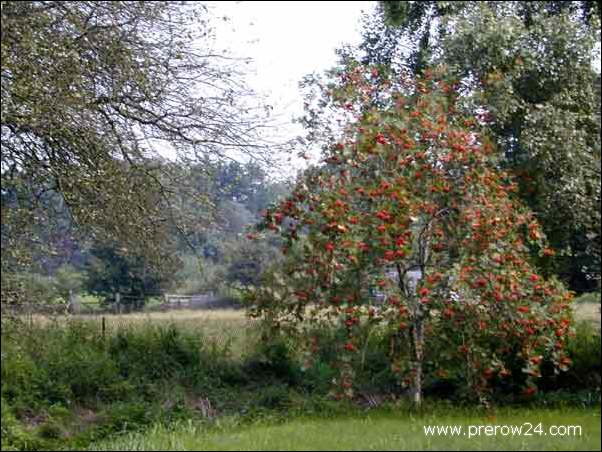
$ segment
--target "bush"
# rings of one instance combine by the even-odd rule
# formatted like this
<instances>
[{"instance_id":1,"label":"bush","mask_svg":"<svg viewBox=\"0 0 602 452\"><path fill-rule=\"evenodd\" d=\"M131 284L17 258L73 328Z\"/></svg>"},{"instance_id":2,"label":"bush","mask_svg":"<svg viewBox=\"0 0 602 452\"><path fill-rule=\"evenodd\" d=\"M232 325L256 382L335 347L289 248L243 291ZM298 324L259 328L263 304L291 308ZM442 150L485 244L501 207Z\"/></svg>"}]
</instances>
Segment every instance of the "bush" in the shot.
<instances>
[{"instance_id":1,"label":"bush","mask_svg":"<svg viewBox=\"0 0 602 452\"><path fill-rule=\"evenodd\" d=\"M600 398L601 346L601 339L600 332L593 327L590 322L581 322L576 325L575 335L569 339L567 346L568 354L572 362L567 371L555 374L548 362L542 368L542 382L540 386L544 392L550 394L551 400L562 399L570 403L574 402L582 405L584 400L594 400Z\"/></svg>"},{"instance_id":2,"label":"bush","mask_svg":"<svg viewBox=\"0 0 602 452\"><path fill-rule=\"evenodd\" d=\"M577 390L587 389L600 390L601 355L602 348L600 331L595 329L589 322L582 322L577 325L575 336L569 340L568 345L569 356L572 360L572 364L568 371L559 375L559 386Z\"/></svg>"},{"instance_id":3,"label":"bush","mask_svg":"<svg viewBox=\"0 0 602 452\"><path fill-rule=\"evenodd\" d=\"M291 398L289 386L282 384L269 386L262 389L258 396L256 403L260 408L275 409L280 409L285 408L291 404Z\"/></svg>"},{"instance_id":4,"label":"bush","mask_svg":"<svg viewBox=\"0 0 602 452\"><path fill-rule=\"evenodd\" d=\"M16 347L7 340L3 339L2 344L2 363L1 368L2 398L5 399L14 406L17 401L28 407L36 405L37 398L36 388L41 380L46 382L47 378L36 365L31 356Z\"/></svg>"},{"instance_id":5,"label":"bush","mask_svg":"<svg viewBox=\"0 0 602 452\"><path fill-rule=\"evenodd\" d=\"M108 423L105 429L117 432L129 430L138 430L142 427L151 424L156 417L156 413L149 409L149 405L139 402L120 402L112 404L106 412L108 419Z\"/></svg>"},{"instance_id":6,"label":"bush","mask_svg":"<svg viewBox=\"0 0 602 452\"><path fill-rule=\"evenodd\" d=\"M62 438L65 434L65 433L61 425L54 421L51 420L43 424L38 427L37 432L40 437L47 439L54 440Z\"/></svg>"},{"instance_id":7,"label":"bush","mask_svg":"<svg viewBox=\"0 0 602 452\"><path fill-rule=\"evenodd\" d=\"M352 363L355 374L355 386L360 391L397 392L399 388L398 377L392 372L389 357L389 350L391 335L389 331L379 326L367 324L361 326L357 335L359 352ZM303 381L303 385L306 389L320 393L328 393L332 388L332 381L338 374L337 366L340 353L340 339L346 335L346 328L335 328L330 330L314 330L307 334L318 346L315 352L311 353L311 366L307 368Z\"/></svg>"},{"instance_id":8,"label":"bush","mask_svg":"<svg viewBox=\"0 0 602 452\"><path fill-rule=\"evenodd\" d=\"M107 352L97 331L86 324L72 324L63 335L58 334L54 342L49 344L43 364L46 370L51 386L62 384L69 389L69 398L65 400L48 400L52 402L64 402L68 404L74 400L82 401L87 400L109 400L115 396L115 387L119 385L120 379L117 367Z\"/></svg>"},{"instance_id":9,"label":"bush","mask_svg":"<svg viewBox=\"0 0 602 452\"><path fill-rule=\"evenodd\" d=\"M152 381L171 378L175 376L183 376L197 371L201 363L201 354L199 337L184 333L173 326L165 328L149 326L140 330L127 329L121 330L109 340L109 353L123 377L143 380L147 379Z\"/></svg>"},{"instance_id":10,"label":"bush","mask_svg":"<svg viewBox=\"0 0 602 452\"><path fill-rule=\"evenodd\" d=\"M7 402L2 397L1 402L1 448L3 451L16 450L36 450L42 447L42 442L25 429L21 423L17 420L13 411Z\"/></svg>"},{"instance_id":11,"label":"bush","mask_svg":"<svg viewBox=\"0 0 602 452\"><path fill-rule=\"evenodd\" d=\"M269 379L283 381L290 384L295 384L299 381L300 373L300 366L294 351L296 345L293 338L280 334L274 335L270 335L266 332L262 341L258 343L256 352L247 358L243 366L244 372L251 376L256 380L262 380Z\"/></svg>"},{"instance_id":12,"label":"bush","mask_svg":"<svg viewBox=\"0 0 602 452\"><path fill-rule=\"evenodd\" d=\"M110 338L103 338L96 323L71 321L66 325L31 326L8 322L2 330L2 449L23 449L52 448L67 441L79 446L101 435L116 431L131 430L156 421L168 421L183 415L191 415L186 406L187 391L194 387L213 391L222 384L220 378L238 381L242 379L240 368L226 362L224 350L218 348L204 349L200 333L183 332L174 327L157 327L123 328ZM90 424L77 419L75 408L83 408L102 413ZM27 419L44 417L44 422L32 431L22 428ZM74 424L75 435L66 433L65 425Z\"/></svg>"}]
</instances>

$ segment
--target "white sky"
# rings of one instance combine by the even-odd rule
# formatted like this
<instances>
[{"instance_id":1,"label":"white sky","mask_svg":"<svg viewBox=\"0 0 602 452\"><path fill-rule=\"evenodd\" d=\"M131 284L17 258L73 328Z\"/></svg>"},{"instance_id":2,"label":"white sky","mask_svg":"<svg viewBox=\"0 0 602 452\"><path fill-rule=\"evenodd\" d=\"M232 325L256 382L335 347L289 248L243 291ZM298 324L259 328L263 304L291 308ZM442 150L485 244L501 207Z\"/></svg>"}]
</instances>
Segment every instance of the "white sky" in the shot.
<instances>
[{"instance_id":1,"label":"white sky","mask_svg":"<svg viewBox=\"0 0 602 452\"><path fill-rule=\"evenodd\" d=\"M205 3L215 19L210 23L216 28L216 47L229 49L232 56L251 58L252 62L248 66L249 73L245 80L251 88L267 97L267 102L274 107L273 114L281 125L275 132L278 139L285 140L304 134L301 126L292 122L293 117L299 117L303 112L303 101L298 84L302 77L313 72L321 72L332 67L336 60L334 50L345 43L360 43L360 19L362 11L371 12L376 5L374 1L210 1ZM290 165L294 168L301 168L305 162L297 157ZM595 64L599 71L600 62L599 57Z\"/></svg>"},{"instance_id":2,"label":"white sky","mask_svg":"<svg viewBox=\"0 0 602 452\"><path fill-rule=\"evenodd\" d=\"M339 1L231 1L227 2L208 2L211 13L217 18L226 16L228 21L213 21L216 28L216 44L220 47L228 47L234 56L249 57L254 61L248 65L250 73L247 81L251 88L266 95L269 103L274 107L273 113L283 123L278 136L289 139L302 134L301 126L292 124L292 118L303 113L303 102L298 83L304 75L314 72L321 72L332 67L337 59L333 50L345 43L358 43L360 39L360 19L362 11L371 11L377 2L371 1L343 2ZM302 163L300 159L293 164L297 167Z\"/></svg>"}]
</instances>

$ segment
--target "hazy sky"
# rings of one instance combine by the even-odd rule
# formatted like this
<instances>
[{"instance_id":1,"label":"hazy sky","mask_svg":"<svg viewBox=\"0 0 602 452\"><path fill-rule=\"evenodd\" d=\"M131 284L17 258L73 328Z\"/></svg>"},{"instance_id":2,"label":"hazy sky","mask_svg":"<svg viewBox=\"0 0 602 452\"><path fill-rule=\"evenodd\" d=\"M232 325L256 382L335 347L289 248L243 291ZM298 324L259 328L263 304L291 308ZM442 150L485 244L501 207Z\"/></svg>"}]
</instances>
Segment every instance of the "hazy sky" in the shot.
<instances>
[{"instance_id":1,"label":"hazy sky","mask_svg":"<svg viewBox=\"0 0 602 452\"><path fill-rule=\"evenodd\" d=\"M269 94L284 108L301 102L297 84L303 76L313 71L320 71L330 68L335 61L334 50L343 43L359 42L359 21L362 10L369 11L374 7L376 2L364 1L353 2L329 1L258 1L236 2L209 2L211 10L216 17L225 16L230 19L220 25L217 32L218 45L228 46L238 55L252 58L254 62L249 65L257 73L248 80L254 88Z\"/></svg>"},{"instance_id":2,"label":"hazy sky","mask_svg":"<svg viewBox=\"0 0 602 452\"><path fill-rule=\"evenodd\" d=\"M303 103L298 83L304 75L315 71L320 72L333 66L336 59L334 50L342 44L360 42L359 23L362 10L371 11L377 2L369 1L346 2L326 1L259 1L235 2L208 2L209 8L216 19L226 16L228 20L216 20L216 44L230 49L234 55L252 58L253 62L248 65L250 73L247 81L252 88L268 96L268 101L274 108L274 114L284 123L279 132L289 139L303 131L292 123L290 119L303 113Z\"/></svg>"},{"instance_id":3,"label":"hazy sky","mask_svg":"<svg viewBox=\"0 0 602 452\"><path fill-rule=\"evenodd\" d=\"M216 45L221 48L228 48L233 55L253 59L248 66L249 73L246 79L251 88L268 96L268 103L274 107L273 112L281 125L276 132L280 138L289 139L302 134L302 127L292 123L292 118L300 116L303 111L303 102L298 84L302 77L312 72L320 72L332 67L336 60L334 50L344 43L358 43L360 38L359 28L362 11L370 12L377 6L375 1L229 1L211 1L206 3L214 17L212 25L216 26ZM302 167L303 160L298 159L293 163L296 168ZM600 73L600 57L593 64Z\"/></svg>"}]
</instances>

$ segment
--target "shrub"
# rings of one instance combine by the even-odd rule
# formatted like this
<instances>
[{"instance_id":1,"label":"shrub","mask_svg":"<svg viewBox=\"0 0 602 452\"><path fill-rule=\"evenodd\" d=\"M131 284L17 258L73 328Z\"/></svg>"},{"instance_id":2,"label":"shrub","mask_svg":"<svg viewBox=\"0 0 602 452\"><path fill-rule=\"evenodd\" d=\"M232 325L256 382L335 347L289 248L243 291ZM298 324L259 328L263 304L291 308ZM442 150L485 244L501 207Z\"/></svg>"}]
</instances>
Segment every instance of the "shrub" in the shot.
<instances>
[{"instance_id":1,"label":"shrub","mask_svg":"<svg viewBox=\"0 0 602 452\"><path fill-rule=\"evenodd\" d=\"M260 408L275 409L280 409L285 408L291 404L291 398L289 386L284 384L278 384L276 385L271 385L264 388L259 392L256 403Z\"/></svg>"},{"instance_id":2,"label":"shrub","mask_svg":"<svg viewBox=\"0 0 602 452\"><path fill-rule=\"evenodd\" d=\"M255 379L263 379L268 378L286 382L292 384L299 382L300 372L300 365L293 351L295 346L294 338L286 336L282 334L264 336L264 340L257 345L257 350L248 357L244 365L244 371Z\"/></svg>"},{"instance_id":3,"label":"shrub","mask_svg":"<svg viewBox=\"0 0 602 452\"><path fill-rule=\"evenodd\" d=\"M600 391L601 355L601 338L600 331L596 329L588 322L580 322L577 327L575 336L569 339L568 346L569 355L572 361L572 365L567 372L561 373L558 377L558 386L576 390L588 389Z\"/></svg>"},{"instance_id":4,"label":"shrub","mask_svg":"<svg viewBox=\"0 0 602 452\"><path fill-rule=\"evenodd\" d=\"M110 432L135 429L156 421L168 421L190 413L186 405L187 392L194 388L204 391L213 390L222 384L221 378L237 381L243 380L240 367L226 361L224 350L217 347L203 348L202 336L197 332L183 332L172 326L166 328L147 325L139 328L121 328L114 336L103 338L94 322L71 322L66 325L31 326L7 323L7 328L2 328L2 432L3 450L13 448L21 449L52 448L59 443L70 441L75 445L87 444L89 440ZM78 423L73 419L74 407L85 407L101 413L91 425L84 426L86 431L77 433L67 440L63 425ZM21 427L27 419L44 413L45 422L29 432Z\"/></svg>"},{"instance_id":5,"label":"shrub","mask_svg":"<svg viewBox=\"0 0 602 452\"><path fill-rule=\"evenodd\" d=\"M64 436L65 432L61 425L56 422L52 420L49 420L41 425L37 428L37 432L40 437L47 439L55 439L53 440L59 439Z\"/></svg>"},{"instance_id":6,"label":"shrub","mask_svg":"<svg viewBox=\"0 0 602 452\"><path fill-rule=\"evenodd\" d=\"M24 428L22 424L17 420L13 411L4 398L1 398L1 448L3 451L18 450L36 450L42 447L43 442L38 439Z\"/></svg>"},{"instance_id":7,"label":"shrub","mask_svg":"<svg viewBox=\"0 0 602 452\"><path fill-rule=\"evenodd\" d=\"M167 328L154 327L149 325L142 329L122 329L114 336L110 338L109 347L109 354L116 364L122 377L143 380L147 379L152 381L169 378L196 370L201 363L201 359L199 338L182 332L172 325Z\"/></svg>"}]
</instances>

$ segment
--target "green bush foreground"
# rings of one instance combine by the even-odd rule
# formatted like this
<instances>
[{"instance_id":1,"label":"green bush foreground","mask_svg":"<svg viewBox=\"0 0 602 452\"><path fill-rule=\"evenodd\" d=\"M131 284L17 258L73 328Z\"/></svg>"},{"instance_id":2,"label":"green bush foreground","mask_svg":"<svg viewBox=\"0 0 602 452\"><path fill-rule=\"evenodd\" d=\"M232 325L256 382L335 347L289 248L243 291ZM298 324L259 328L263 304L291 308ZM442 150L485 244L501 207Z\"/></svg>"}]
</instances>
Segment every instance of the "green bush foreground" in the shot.
<instances>
[{"instance_id":1,"label":"green bush foreground","mask_svg":"<svg viewBox=\"0 0 602 452\"><path fill-rule=\"evenodd\" d=\"M324 443L300 443L302 448L329 447L340 429L342 447L376 445L380 448L429 447L485 447L486 443L471 440L472 446L453 445L440 438L431 443L416 443L408 437L420 422L402 423L403 419L414 419L415 414L404 407L404 394L386 363L386 337L373 334L367 344L358 373L357 397L350 403L335 402L329 397L335 354L327 351L316 357L311 367L304 368L295 344L285 338L250 345L244 353L232 353L231 342L210 340L199 330L170 325L123 326L103 336L98 321L71 321L66 324L27 325L7 321L2 327L2 450L80 449L90 447L162 448L174 438L185 439L195 428L209 432L200 443L183 443L176 447L213 448L261 448L265 445L257 439L268 433L274 440L270 447L289 449L286 431L297 429L312 437L323 431ZM543 375L540 394L528 400L514 395L512 386L495 395L496 406L511 410L503 423L531 421L528 409L538 408L538 416L548 416L550 423L567 424L559 411L546 413L550 408L570 407L577 420L591 426L590 416L597 416L599 450L599 409L600 397L600 333L583 322L570 345L573 368L562 375ZM448 423L475 410L473 403L453 381L431 381L426 391L429 398L425 411L430 423ZM380 419L374 432L383 430L382 445L376 435L361 435L366 441L355 443L352 438L369 419ZM261 331L245 331L246 341L257 341ZM238 432L231 443L227 442L227 431ZM343 430L349 415L349 437L344 437ZM396 433L404 440L385 440ZM368 419L364 412L375 408L374 414ZM589 439L579 447L589 448L592 443ZM273 426L291 420L290 426ZM528 448L543 447L539 441ZM460 408L448 409L449 402Z\"/></svg>"}]
</instances>

